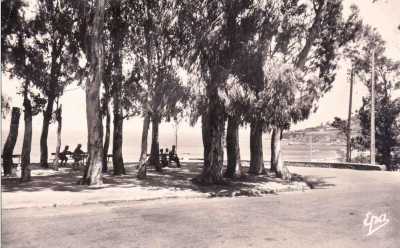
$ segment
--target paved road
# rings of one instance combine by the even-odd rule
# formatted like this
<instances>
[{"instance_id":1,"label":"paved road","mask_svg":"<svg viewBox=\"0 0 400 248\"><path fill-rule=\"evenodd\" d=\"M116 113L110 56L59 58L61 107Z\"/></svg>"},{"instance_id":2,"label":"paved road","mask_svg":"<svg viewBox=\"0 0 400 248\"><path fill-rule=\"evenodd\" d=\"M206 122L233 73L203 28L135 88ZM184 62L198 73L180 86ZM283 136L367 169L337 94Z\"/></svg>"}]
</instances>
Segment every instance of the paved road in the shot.
<instances>
[{"instance_id":1,"label":"paved road","mask_svg":"<svg viewBox=\"0 0 400 248\"><path fill-rule=\"evenodd\" d=\"M379 247L400 248L400 173L375 172L329 169L291 168L291 170L306 175L318 176L320 180L319 189L303 192L287 193L263 197L172 200L142 202L108 205L90 205L78 207L9 210L3 211L3 226L2 235L3 247L74 247L188 247L353 247ZM368 227L362 225L368 211L376 215L386 214L390 222L368 237Z\"/></svg>"}]
</instances>

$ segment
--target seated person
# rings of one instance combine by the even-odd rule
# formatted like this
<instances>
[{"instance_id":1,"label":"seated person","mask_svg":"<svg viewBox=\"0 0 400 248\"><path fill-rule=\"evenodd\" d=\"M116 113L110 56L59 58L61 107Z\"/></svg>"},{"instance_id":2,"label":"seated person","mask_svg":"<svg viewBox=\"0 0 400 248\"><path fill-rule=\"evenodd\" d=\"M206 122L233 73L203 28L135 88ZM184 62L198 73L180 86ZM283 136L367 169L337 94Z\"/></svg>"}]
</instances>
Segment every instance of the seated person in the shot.
<instances>
[{"instance_id":1,"label":"seated person","mask_svg":"<svg viewBox=\"0 0 400 248\"><path fill-rule=\"evenodd\" d=\"M69 155L72 153L69 151L69 147L68 144L60 154L59 152L59 156L58 156L61 161L60 166L62 166L64 162L64 166L67 163L68 159L67 155Z\"/></svg>"},{"instance_id":2,"label":"seated person","mask_svg":"<svg viewBox=\"0 0 400 248\"><path fill-rule=\"evenodd\" d=\"M160 155L161 163L162 167L164 167L168 166L168 161L167 157L168 153L168 149L166 149L166 153L163 152L163 149L160 149Z\"/></svg>"},{"instance_id":3,"label":"seated person","mask_svg":"<svg viewBox=\"0 0 400 248\"><path fill-rule=\"evenodd\" d=\"M175 162L177 163L177 167L181 167L179 159L176 153L176 146L174 145L173 144L172 149L169 153L169 162L172 163L170 162Z\"/></svg>"},{"instance_id":4,"label":"seated person","mask_svg":"<svg viewBox=\"0 0 400 248\"><path fill-rule=\"evenodd\" d=\"M82 145L80 144L78 144L73 153L72 156L74 160L74 165L77 165L80 161L84 159L85 155L85 152L81 150Z\"/></svg>"}]
</instances>

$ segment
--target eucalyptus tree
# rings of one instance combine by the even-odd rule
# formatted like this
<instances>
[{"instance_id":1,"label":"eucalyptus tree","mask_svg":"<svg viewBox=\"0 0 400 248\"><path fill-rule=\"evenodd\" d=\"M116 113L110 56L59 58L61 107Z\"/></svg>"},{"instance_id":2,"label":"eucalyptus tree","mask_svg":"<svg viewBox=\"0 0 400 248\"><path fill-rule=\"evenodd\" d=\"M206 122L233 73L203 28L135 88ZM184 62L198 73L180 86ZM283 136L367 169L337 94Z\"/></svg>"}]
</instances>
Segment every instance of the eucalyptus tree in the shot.
<instances>
[{"instance_id":1,"label":"eucalyptus tree","mask_svg":"<svg viewBox=\"0 0 400 248\"><path fill-rule=\"evenodd\" d=\"M226 105L225 103L227 118L226 140L227 160L227 167L224 176L230 178L238 178L243 177L245 172L242 166L241 161L239 139L239 127L245 123L244 117L248 110L248 92L244 90L238 78L233 75L231 75L227 82L226 93Z\"/></svg>"},{"instance_id":2,"label":"eucalyptus tree","mask_svg":"<svg viewBox=\"0 0 400 248\"><path fill-rule=\"evenodd\" d=\"M282 131L290 126L290 124L307 119L312 110L317 108L317 101L331 88L335 78L337 64L345 44L352 40L354 40L361 29L361 22L358 15L358 10L355 6L351 6L349 16L345 19L343 13L342 1L338 0L324 1L313 1L310 8L314 13L314 18L311 25L307 25L308 29L301 36L295 37L289 37L287 46L279 48L283 55L289 59L283 62L293 68L286 71L291 73L291 77L296 83L289 90L294 94L293 103L288 105L290 111L276 112L272 122L273 127L272 142L273 156L271 158L271 169L275 171L278 176L282 176L283 164L280 148L280 141L282 138ZM302 44L297 48L291 51L287 49L293 44ZM287 37L287 33L292 32L283 28L283 37ZM284 109L288 102L282 101Z\"/></svg>"},{"instance_id":3,"label":"eucalyptus tree","mask_svg":"<svg viewBox=\"0 0 400 248\"><path fill-rule=\"evenodd\" d=\"M161 171L161 166L159 162L159 125L163 118L167 118L178 112L176 107L182 102L185 96L185 88L177 75L178 64L177 57L179 47L177 42L176 33L177 10L175 1L167 0L158 1L150 0L138 1L130 5L133 10L129 30L131 42L131 55L130 55L132 67L131 74L129 78L131 83L135 88L136 94L130 96L135 102L134 106L141 105L141 111L144 121L142 136L142 147L139 162L139 170L138 177L141 178L145 177L146 171L145 165L147 152L147 141L148 131L151 122L152 128L152 141L149 161L151 165L155 166L156 170Z\"/></svg>"},{"instance_id":4,"label":"eucalyptus tree","mask_svg":"<svg viewBox=\"0 0 400 248\"><path fill-rule=\"evenodd\" d=\"M10 130L5 143L4 143L2 155L3 163L2 163L4 171L4 175L10 175L12 172L12 163L13 165L12 157L15 145L17 140L18 134L19 125L20 117L20 109L16 107L13 107L12 109L10 125ZM3 108L3 104L2 102L2 106Z\"/></svg>"},{"instance_id":5,"label":"eucalyptus tree","mask_svg":"<svg viewBox=\"0 0 400 248\"><path fill-rule=\"evenodd\" d=\"M201 80L197 84L203 84L202 111L201 115L202 123L202 132L204 151L204 164L202 172L196 179L199 183L208 184L220 183L223 179L222 177L223 161L223 138L226 115L223 96L225 92L226 83L231 71L232 65L238 49L245 40L250 36L246 33L251 31L254 27L251 12L252 1L239 1L181 1L179 8L179 32L182 49L186 59L186 67L189 72L195 72L199 75Z\"/></svg>"},{"instance_id":6,"label":"eucalyptus tree","mask_svg":"<svg viewBox=\"0 0 400 248\"><path fill-rule=\"evenodd\" d=\"M122 102L123 98L123 84L125 80L123 73L123 51L126 41L129 22L128 15L129 7L127 1L110 1L107 9L106 7L105 28L109 36L109 53L110 53L105 71L110 74L106 76L109 84L105 86L107 92L108 90L112 97L113 109L113 174L118 175L125 174L125 171L122 152L123 132L123 122L124 118Z\"/></svg>"},{"instance_id":7,"label":"eucalyptus tree","mask_svg":"<svg viewBox=\"0 0 400 248\"><path fill-rule=\"evenodd\" d=\"M103 145L103 132L101 111L100 100L100 88L103 82L104 70L104 45L103 40L104 30L105 0L96 0L93 2L78 2L75 8L75 15L79 20L77 27L76 37L79 41L80 49L85 56L88 64L82 69L83 73L87 73L86 90L86 106L88 135L88 160L81 183L91 185L98 185L102 183L102 173Z\"/></svg>"},{"instance_id":8,"label":"eucalyptus tree","mask_svg":"<svg viewBox=\"0 0 400 248\"><path fill-rule=\"evenodd\" d=\"M79 61L77 44L73 38L72 33L75 23L73 19L74 10L69 1L49 0L38 0L36 3L37 13L32 22L32 26L34 34L35 47L44 58L42 72L44 79L38 86L48 102L43 113L43 118L42 131L40 139L40 163L42 167L48 167L48 148L47 144L49 127L52 117L55 100L61 96L66 85L70 83L74 77L76 66Z\"/></svg>"},{"instance_id":9,"label":"eucalyptus tree","mask_svg":"<svg viewBox=\"0 0 400 248\"><path fill-rule=\"evenodd\" d=\"M239 75L252 94L249 112L249 120L252 124L251 139L255 152L251 159L250 172L259 173L263 172L262 145L261 135L264 128L272 128L271 150L271 168L280 177L283 164L280 148L280 142L283 130L289 128L291 124L307 118L321 96L330 89L334 78L339 48L354 37L355 33L360 27L356 8L352 8L352 12L346 21L342 14L342 1L338 0L282 1L261 1L258 5L262 14L259 20L258 31L244 51L244 58L241 62L250 66L241 67L242 71ZM252 135L256 141L252 141Z\"/></svg>"},{"instance_id":10,"label":"eucalyptus tree","mask_svg":"<svg viewBox=\"0 0 400 248\"><path fill-rule=\"evenodd\" d=\"M257 102L261 101L259 93L263 90L263 71L262 71L264 60L264 51L266 51L265 47L257 42L250 40L246 46L242 48L240 58L234 65L234 72L237 76L239 81L241 82L240 86L246 97L242 102L244 111L243 116L245 122L250 124L250 162L249 173L254 174L258 174L263 173L264 169L262 138L263 131L267 128L268 121L265 116L265 109ZM257 18L257 31L260 31L260 23L263 23L262 19ZM256 35L254 34L252 38Z\"/></svg>"},{"instance_id":11,"label":"eucalyptus tree","mask_svg":"<svg viewBox=\"0 0 400 248\"><path fill-rule=\"evenodd\" d=\"M14 64L10 70L11 76L22 80L21 88L19 93L23 95L24 119L24 129L23 144L21 154L21 181L31 181L30 158L32 139L32 118L39 113L43 109L45 102L44 98L34 90L35 87L41 79L34 76L41 72L36 69L36 65L41 62L34 59L41 54L33 52L35 50L29 48L24 41L27 37L26 35L20 34L18 40L17 45L13 52L13 56Z\"/></svg>"},{"instance_id":12,"label":"eucalyptus tree","mask_svg":"<svg viewBox=\"0 0 400 248\"><path fill-rule=\"evenodd\" d=\"M10 55L12 55L15 45L15 37L20 33L25 22L24 17L24 8L27 5L22 1L15 0L17 1L1 1L1 56L2 72L5 72L9 68L8 63L15 61ZM7 139L4 145L2 154L4 173L6 175L11 174L12 162L12 157L18 134L20 114L20 109L15 107L12 109L10 129ZM10 103L10 99L6 96L2 94L1 97L1 109L3 120L11 108Z\"/></svg>"},{"instance_id":13,"label":"eucalyptus tree","mask_svg":"<svg viewBox=\"0 0 400 248\"><path fill-rule=\"evenodd\" d=\"M105 48L104 61L104 66L103 85L104 91L101 100L101 114L104 119L105 116L104 138L103 149L102 172L105 173L108 171L108 157L107 159L109 148L110 143L111 125L111 115L110 111L111 93L111 64L112 66L110 50L108 39L105 39L104 44Z\"/></svg>"},{"instance_id":14,"label":"eucalyptus tree","mask_svg":"<svg viewBox=\"0 0 400 248\"><path fill-rule=\"evenodd\" d=\"M21 85L19 93L23 96L24 118L24 124L25 124L22 150L21 155L21 166L22 170L21 177L22 182L31 180L30 167L30 157L32 138L32 117L40 112L45 102L43 98L34 88L40 88L45 79L42 73L45 64L43 55L40 51L34 37L36 30L33 22L25 17L25 9L27 6L23 5L19 10L15 12L18 16L7 20L9 21L18 20L18 25L13 26L12 33L7 34L2 40L2 44L6 44L7 50L7 56L2 57L3 71L8 72L11 77L15 77L21 81ZM6 23L3 25L7 26L10 24Z\"/></svg>"},{"instance_id":15,"label":"eucalyptus tree","mask_svg":"<svg viewBox=\"0 0 400 248\"><path fill-rule=\"evenodd\" d=\"M154 165L158 171L161 171L159 155L159 125L161 121L170 111L185 95L185 90L181 83L177 73L177 63L176 58L179 48L175 34L176 24L177 23L175 1L165 0L161 1L147 1L147 11L148 23L147 30L144 30L144 36L147 44L146 49L146 54L151 61L151 80L146 80L148 93L147 93L150 118L152 127L152 138L150 158L150 164ZM149 53L147 49L153 50Z\"/></svg>"}]
</instances>

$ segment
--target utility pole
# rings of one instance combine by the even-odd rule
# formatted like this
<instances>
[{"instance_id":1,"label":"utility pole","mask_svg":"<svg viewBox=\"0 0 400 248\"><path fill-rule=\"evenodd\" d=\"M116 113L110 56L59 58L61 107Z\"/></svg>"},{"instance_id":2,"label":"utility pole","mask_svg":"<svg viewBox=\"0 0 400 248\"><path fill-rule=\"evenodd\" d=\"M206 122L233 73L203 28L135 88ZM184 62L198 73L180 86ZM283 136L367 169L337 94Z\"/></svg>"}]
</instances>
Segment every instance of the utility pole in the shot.
<instances>
[{"instance_id":1,"label":"utility pole","mask_svg":"<svg viewBox=\"0 0 400 248\"><path fill-rule=\"evenodd\" d=\"M370 160L372 165L375 165L375 48L373 48L372 51L372 61L371 90L371 128L370 135L371 133L370 152L371 157Z\"/></svg>"},{"instance_id":2,"label":"utility pole","mask_svg":"<svg viewBox=\"0 0 400 248\"><path fill-rule=\"evenodd\" d=\"M352 66L350 74L350 87L349 106L348 117L346 135L347 142L346 145L346 162L351 162L351 123L352 107L353 89L354 71Z\"/></svg>"}]
</instances>

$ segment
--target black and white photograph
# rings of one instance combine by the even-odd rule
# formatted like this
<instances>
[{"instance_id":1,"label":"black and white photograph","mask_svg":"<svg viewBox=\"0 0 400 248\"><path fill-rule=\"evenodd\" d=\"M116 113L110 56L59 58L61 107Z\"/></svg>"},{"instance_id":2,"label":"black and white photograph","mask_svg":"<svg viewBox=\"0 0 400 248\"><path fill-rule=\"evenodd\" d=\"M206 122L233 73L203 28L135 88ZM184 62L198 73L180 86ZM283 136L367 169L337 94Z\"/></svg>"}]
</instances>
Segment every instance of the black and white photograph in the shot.
<instances>
[{"instance_id":1,"label":"black and white photograph","mask_svg":"<svg viewBox=\"0 0 400 248\"><path fill-rule=\"evenodd\" d=\"M1 247L16 248L250 248L400 248L400 0L1 0Z\"/></svg>"}]
</instances>

